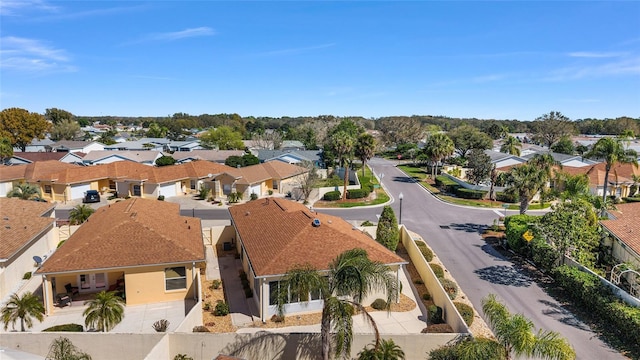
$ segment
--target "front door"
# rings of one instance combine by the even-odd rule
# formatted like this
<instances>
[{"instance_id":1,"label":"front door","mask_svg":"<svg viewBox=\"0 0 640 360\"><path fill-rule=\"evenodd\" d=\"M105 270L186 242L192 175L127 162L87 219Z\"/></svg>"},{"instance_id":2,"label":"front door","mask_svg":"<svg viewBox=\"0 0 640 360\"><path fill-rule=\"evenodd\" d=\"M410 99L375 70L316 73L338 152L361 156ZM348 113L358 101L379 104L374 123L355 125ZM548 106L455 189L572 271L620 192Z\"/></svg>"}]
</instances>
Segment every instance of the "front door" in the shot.
<instances>
[{"instance_id":1,"label":"front door","mask_svg":"<svg viewBox=\"0 0 640 360\"><path fill-rule=\"evenodd\" d=\"M107 273L96 273L94 274L80 274L78 279L79 289L80 292L93 292L107 289L108 280L107 282Z\"/></svg>"}]
</instances>

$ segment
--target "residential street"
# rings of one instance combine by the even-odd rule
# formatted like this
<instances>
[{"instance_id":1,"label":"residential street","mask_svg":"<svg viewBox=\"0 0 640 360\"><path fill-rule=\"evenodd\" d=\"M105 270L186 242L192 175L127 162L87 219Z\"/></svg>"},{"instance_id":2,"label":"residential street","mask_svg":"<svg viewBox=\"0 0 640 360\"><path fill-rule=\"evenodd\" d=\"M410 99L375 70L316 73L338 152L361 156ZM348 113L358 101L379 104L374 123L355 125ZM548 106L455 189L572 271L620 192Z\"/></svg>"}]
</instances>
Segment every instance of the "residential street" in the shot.
<instances>
[{"instance_id":1,"label":"residential street","mask_svg":"<svg viewBox=\"0 0 640 360\"><path fill-rule=\"evenodd\" d=\"M477 309L481 310L481 299L490 293L494 293L505 302L511 312L520 312L532 320L537 328L559 332L574 346L578 359L624 359L625 357L611 349L594 335L586 325L577 320L548 295L530 278L483 241L480 236L480 231L484 226L491 225L498 216L493 210L468 208L444 203L432 196L418 184L412 182L389 161L373 158L369 164L378 175L384 173L382 183L395 200L391 206L399 217L400 203L398 198L401 191L404 195L402 205L402 222L410 229L418 233L428 242L457 281ZM348 220L366 220L377 221L375 214L381 214L381 207L365 209L333 210L320 211L340 216Z\"/></svg>"}]
</instances>

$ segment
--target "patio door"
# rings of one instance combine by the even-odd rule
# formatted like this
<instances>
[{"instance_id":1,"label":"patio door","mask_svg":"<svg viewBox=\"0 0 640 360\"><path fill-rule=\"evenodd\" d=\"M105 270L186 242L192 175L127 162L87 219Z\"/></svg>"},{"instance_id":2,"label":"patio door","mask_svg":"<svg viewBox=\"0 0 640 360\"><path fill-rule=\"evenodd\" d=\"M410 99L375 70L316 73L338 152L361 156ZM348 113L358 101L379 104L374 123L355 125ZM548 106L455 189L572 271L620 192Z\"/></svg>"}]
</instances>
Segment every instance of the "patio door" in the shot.
<instances>
[{"instance_id":1,"label":"patio door","mask_svg":"<svg viewBox=\"0 0 640 360\"><path fill-rule=\"evenodd\" d=\"M107 288L108 281L107 280L107 273L95 273L91 274L80 274L78 277L79 292L93 292L103 290Z\"/></svg>"}]
</instances>

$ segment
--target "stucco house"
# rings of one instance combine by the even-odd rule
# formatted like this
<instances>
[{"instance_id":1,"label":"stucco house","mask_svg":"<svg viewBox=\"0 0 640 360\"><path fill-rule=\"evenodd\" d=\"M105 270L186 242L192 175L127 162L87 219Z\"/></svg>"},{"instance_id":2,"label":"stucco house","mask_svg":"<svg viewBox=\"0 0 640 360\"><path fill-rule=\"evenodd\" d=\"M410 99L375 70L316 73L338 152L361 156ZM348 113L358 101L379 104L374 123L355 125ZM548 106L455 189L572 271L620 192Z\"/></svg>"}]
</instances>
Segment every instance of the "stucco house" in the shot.
<instances>
[{"instance_id":1,"label":"stucco house","mask_svg":"<svg viewBox=\"0 0 640 360\"><path fill-rule=\"evenodd\" d=\"M228 175L236 176L236 180L231 183L228 181L222 181L222 194L226 195L233 190L242 194L242 199L249 199L251 194L255 194L259 197L263 197L271 192L279 194L285 194L293 190L299 186L308 169L298 166L278 161L274 161L241 168L230 168Z\"/></svg>"},{"instance_id":2,"label":"stucco house","mask_svg":"<svg viewBox=\"0 0 640 360\"><path fill-rule=\"evenodd\" d=\"M40 260L45 258L56 248L58 241L58 233L55 227L54 210L55 206L52 204L14 198L0 198L0 302L8 296L16 291L25 274L36 270L37 262L33 259L36 255Z\"/></svg>"},{"instance_id":3,"label":"stucco house","mask_svg":"<svg viewBox=\"0 0 640 360\"><path fill-rule=\"evenodd\" d=\"M154 166L156 160L164 155L162 152L156 151L118 151L104 150L102 151L98 150L96 151L92 151L84 156L82 162L87 165L93 165L106 164L114 162L127 160L150 166Z\"/></svg>"},{"instance_id":4,"label":"stucco house","mask_svg":"<svg viewBox=\"0 0 640 360\"><path fill-rule=\"evenodd\" d=\"M78 295L94 293L105 290L119 292L125 300L127 305L133 305L180 300L195 299L199 296L199 267L206 261L200 219L180 216L178 204L154 200L133 198L100 208L61 246L47 259L37 273L42 275L46 313L53 313L57 294L67 293L66 285L77 289Z\"/></svg>"},{"instance_id":5,"label":"stucco house","mask_svg":"<svg viewBox=\"0 0 640 360\"><path fill-rule=\"evenodd\" d=\"M19 165L28 164L39 161L55 160L66 163L75 164L82 164L84 154L80 152L75 153L65 152L14 152L12 157L9 158L4 162L9 165Z\"/></svg>"},{"instance_id":6,"label":"stucco house","mask_svg":"<svg viewBox=\"0 0 640 360\"><path fill-rule=\"evenodd\" d=\"M92 151L100 150L104 150L104 144L94 141L90 142L84 141L74 141L62 140L47 146L47 151L57 152L77 152L88 153Z\"/></svg>"},{"instance_id":7,"label":"stucco house","mask_svg":"<svg viewBox=\"0 0 640 360\"><path fill-rule=\"evenodd\" d=\"M630 196L629 192L631 187L634 183L633 176L640 176L640 168L632 164L622 164L618 163L613 166L609 173L607 189L608 195L620 198ZM578 167L564 166L561 171L571 175L587 174L589 180L589 186L590 192L594 195L603 196L606 163L602 162L591 166L583 167Z\"/></svg>"},{"instance_id":8,"label":"stucco house","mask_svg":"<svg viewBox=\"0 0 640 360\"><path fill-rule=\"evenodd\" d=\"M291 164L299 164L302 162L307 161L313 164L317 168L326 168L322 158L322 150L302 150L298 151L266 150L257 150L257 156L261 162L279 161Z\"/></svg>"},{"instance_id":9,"label":"stucco house","mask_svg":"<svg viewBox=\"0 0 640 360\"><path fill-rule=\"evenodd\" d=\"M220 163L224 164L226 159L231 156L242 156L247 153L242 150L194 150L190 151L178 151L174 152L171 156L175 159L177 163L184 163L197 160L203 160Z\"/></svg>"},{"instance_id":10,"label":"stucco house","mask_svg":"<svg viewBox=\"0 0 640 360\"><path fill-rule=\"evenodd\" d=\"M233 225L236 231L235 244L254 295L253 299L258 307L261 321L265 321L277 312L274 295L285 273L295 265L308 264L320 270L327 270L330 262L338 255L347 250L358 248L364 249L372 260L387 264L397 276L403 265L407 262L380 244L339 217L313 212L303 205L299 203L279 198L265 198L229 208ZM289 314L297 312L322 309L323 302L318 294L310 294L310 302L300 302L292 298L284 309ZM383 295L373 294L365 303Z\"/></svg>"},{"instance_id":11,"label":"stucco house","mask_svg":"<svg viewBox=\"0 0 640 360\"><path fill-rule=\"evenodd\" d=\"M609 219L600 221L607 235L604 245L611 247L612 255L619 263L626 262L633 264L640 269L640 202L633 202L635 203L617 204L615 210L609 210L608 215Z\"/></svg>"}]
</instances>

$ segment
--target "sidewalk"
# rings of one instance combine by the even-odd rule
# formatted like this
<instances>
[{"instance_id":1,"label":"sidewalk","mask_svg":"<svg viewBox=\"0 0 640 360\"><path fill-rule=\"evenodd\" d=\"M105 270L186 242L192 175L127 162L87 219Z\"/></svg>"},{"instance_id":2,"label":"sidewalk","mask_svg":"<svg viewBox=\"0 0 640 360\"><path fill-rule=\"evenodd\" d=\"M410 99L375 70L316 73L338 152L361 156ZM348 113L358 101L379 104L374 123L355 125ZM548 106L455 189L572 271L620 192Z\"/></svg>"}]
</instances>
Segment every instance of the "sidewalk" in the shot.
<instances>
[{"instance_id":1,"label":"sidewalk","mask_svg":"<svg viewBox=\"0 0 640 360\"><path fill-rule=\"evenodd\" d=\"M253 302L254 298L246 298L239 275L239 271L243 269L240 259L235 259L232 255L218 258L219 271L222 279L230 310L231 317L233 325L237 327L247 326L253 323L259 316L257 309Z\"/></svg>"}]
</instances>

